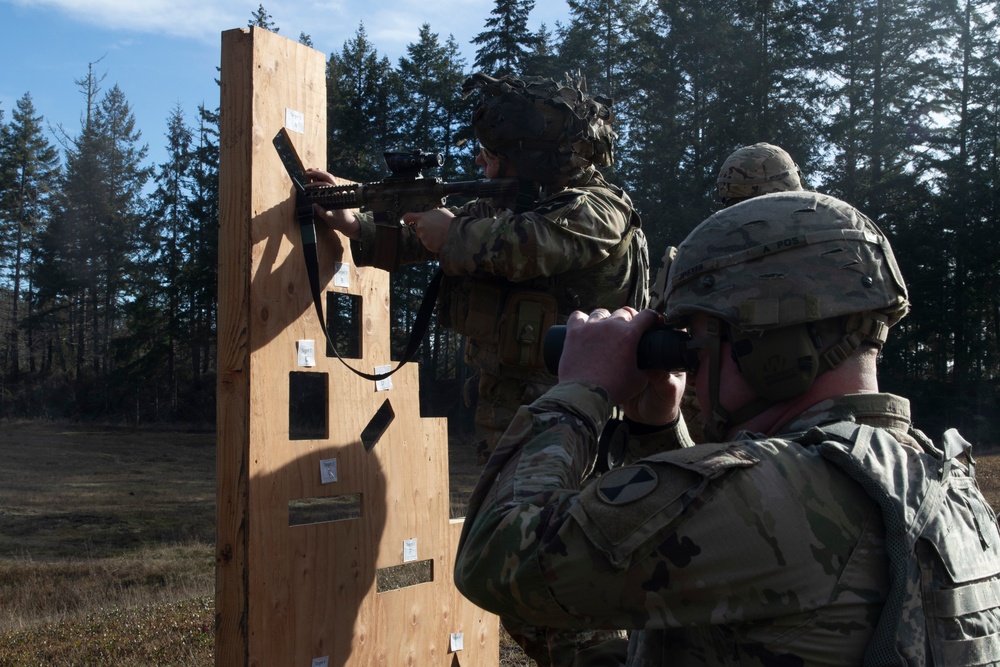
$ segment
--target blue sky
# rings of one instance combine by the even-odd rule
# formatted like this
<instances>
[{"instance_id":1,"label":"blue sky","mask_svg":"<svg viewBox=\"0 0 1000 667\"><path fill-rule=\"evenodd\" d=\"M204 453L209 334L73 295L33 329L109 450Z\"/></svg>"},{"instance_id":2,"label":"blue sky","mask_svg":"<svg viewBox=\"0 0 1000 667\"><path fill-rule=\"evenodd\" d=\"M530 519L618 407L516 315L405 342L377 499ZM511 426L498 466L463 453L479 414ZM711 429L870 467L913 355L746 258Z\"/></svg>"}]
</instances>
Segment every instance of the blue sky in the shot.
<instances>
[{"instance_id":1,"label":"blue sky","mask_svg":"<svg viewBox=\"0 0 1000 667\"><path fill-rule=\"evenodd\" d=\"M36 109L53 129L49 140L58 145L60 127L72 138L79 130L85 100L76 81L86 76L88 63L95 62L94 73L103 77L102 94L117 83L132 107L143 142L149 145L149 163L163 162L167 117L178 104L192 126L200 103L213 110L219 105L216 82L222 31L246 26L260 0L0 0L0 106L8 123L12 107L28 91ZM409 44L416 41L421 24L428 23L443 41L453 34L471 67L476 49L468 41L483 28L495 4L494 0L302 0L295 2L274 0L262 3L284 36L297 40L302 31L310 35L316 48L327 54L340 51L345 41L353 37L362 21L374 48L395 63ZM538 0L529 20L533 29L543 22L553 31L556 21L568 23L568 8L564 0Z\"/></svg>"}]
</instances>

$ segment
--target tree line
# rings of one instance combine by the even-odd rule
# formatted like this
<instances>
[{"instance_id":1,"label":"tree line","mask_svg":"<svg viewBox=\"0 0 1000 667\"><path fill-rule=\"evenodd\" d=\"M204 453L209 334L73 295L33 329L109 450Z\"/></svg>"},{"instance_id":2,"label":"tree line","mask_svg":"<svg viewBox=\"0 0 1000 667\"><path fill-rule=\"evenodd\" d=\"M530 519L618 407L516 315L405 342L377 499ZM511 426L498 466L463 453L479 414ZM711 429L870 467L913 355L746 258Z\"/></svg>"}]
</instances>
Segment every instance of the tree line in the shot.
<instances>
[{"instance_id":1,"label":"tree line","mask_svg":"<svg viewBox=\"0 0 1000 667\"><path fill-rule=\"evenodd\" d=\"M470 38L476 57L467 63L456 38L423 25L396 63L378 52L363 25L327 60L328 168L355 181L385 177L381 154L386 149L418 148L443 152L447 161L437 174L446 180L476 178L475 143L468 121L472 104L458 95L461 82L472 72L586 76L589 92L613 98L618 155L606 175L626 188L639 209L654 260L718 207L713 193L718 168L732 149L762 140L781 145L797 160L807 187L841 197L871 216L891 239L911 291L912 313L893 331L882 355L880 384L913 400L919 426L934 435L951 425L985 445L996 441L1000 327L1000 255L993 244L1000 200L1000 62L996 0L567 0L567 21L529 30L534 0L497 0L480 33ZM134 421L211 421L214 410L218 111L201 107L192 123L178 107L168 112L167 160L151 167L124 93L115 85L106 90L92 68L77 82L85 100L79 133L53 146L27 92L0 122L0 416L96 417ZM437 409L461 411L462 340L435 325L421 348L422 382L450 400ZM433 267L409 267L393 276L393 344L402 347ZM248 24L279 31L261 4Z\"/></svg>"}]
</instances>

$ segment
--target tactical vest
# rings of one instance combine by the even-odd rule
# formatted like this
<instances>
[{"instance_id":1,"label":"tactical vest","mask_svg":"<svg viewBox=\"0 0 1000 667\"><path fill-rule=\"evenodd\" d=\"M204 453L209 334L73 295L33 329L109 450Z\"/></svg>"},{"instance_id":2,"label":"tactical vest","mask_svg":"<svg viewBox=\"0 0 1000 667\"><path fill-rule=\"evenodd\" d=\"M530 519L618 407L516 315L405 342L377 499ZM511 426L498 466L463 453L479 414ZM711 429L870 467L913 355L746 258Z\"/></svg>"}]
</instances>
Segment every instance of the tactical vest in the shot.
<instances>
[{"instance_id":1,"label":"tactical vest","mask_svg":"<svg viewBox=\"0 0 1000 667\"><path fill-rule=\"evenodd\" d=\"M811 429L794 440L817 449L823 456L860 484L881 508L886 531L886 548L890 570L890 588L879 622L866 651L864 665L932 665L940 667L1000 664L1000 537L996 517L978 489L969 445L953 428L945 434L943 453L918 432L911 433L923 447L923 451L900 445L888 432L849 421ZM963 465L957 457L964 453L967 463Z\"/></svg>"}]
</instances>

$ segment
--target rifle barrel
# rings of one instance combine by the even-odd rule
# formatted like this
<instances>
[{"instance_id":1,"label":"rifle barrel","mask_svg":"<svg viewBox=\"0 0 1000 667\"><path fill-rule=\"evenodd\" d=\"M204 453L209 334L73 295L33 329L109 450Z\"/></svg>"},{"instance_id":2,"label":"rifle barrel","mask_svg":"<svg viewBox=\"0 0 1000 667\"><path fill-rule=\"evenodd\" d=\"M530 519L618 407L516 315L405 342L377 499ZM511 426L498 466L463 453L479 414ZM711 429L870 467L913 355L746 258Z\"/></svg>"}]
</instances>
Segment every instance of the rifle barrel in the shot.
<instances>
[{"instance_id":1,"label":"rifle barrel","mask_svg":"<svg viewBox=\"0 0 1000 667\"><path fill-rule=\"evenodd\" d=\"M519 182L515 179L479 179L481 180L443 183L443 193L445 197L455 195L464 195L476 197L493 197L516 194Z\"/></svg>"},{"instance_id":2,"label":"rifle barrel","mask_svg":"<svg viewBox=\"0 0 1000 667\"><path fill-rule=\"evenodd\" d=\"M429 183L402 182L394 183L386 181L337 186L329 185L307 188L303 193L312 202L329 209L342 209L365 208L377 199L393 192L403 197L424 194L439 199L457 195L469 196L474 198L503 196L516 193L519 183L514 179L485 179L447 183L428 179Z\"/></svg>"}]
</instances>

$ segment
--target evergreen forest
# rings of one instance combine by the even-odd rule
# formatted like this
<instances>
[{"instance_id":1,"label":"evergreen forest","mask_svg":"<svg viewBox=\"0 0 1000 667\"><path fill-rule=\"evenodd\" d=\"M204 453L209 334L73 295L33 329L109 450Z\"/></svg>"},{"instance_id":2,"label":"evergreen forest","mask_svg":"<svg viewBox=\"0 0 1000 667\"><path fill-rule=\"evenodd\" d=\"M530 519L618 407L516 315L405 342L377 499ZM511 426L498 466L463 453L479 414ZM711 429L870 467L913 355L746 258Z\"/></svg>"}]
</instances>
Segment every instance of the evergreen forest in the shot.
<instances>
[{"instance_id":1,"label":"evergreen forest","mask_svg":"<svg viewBox=\"0 0 1000 667\"><path fill-rule=\"evenodd\" d=\"M328 170L357 181L385 178L382 151L417 148L445 153L445 165L435 174L447 181L478 178L470 124L471 101L459 97L460 84L471 72L586 76L589 92L614 99L617 163L604 174L627 189L642 216L655 271L660 255L718 207L714 192L718 168L733 149L763 140L780 145L797 160L807 188L838 196L867 213L890 238L909 286L913 311L891 333L879 366L881 387L912 399L918 426L934 438L953 425L981 448L997 443L1000 384L1000 256L995 226L1000 218L1000 1L983 0L567 0L567 22L528 30L534 0L496 0L478 35L466 36L476 55L469 63L456 38L422 24L398 63L379 53L363 26L327 58ZM54 142L28 90L11 109L0 108L0 418L94 419L130 424L215 422L219 110L200 106L195 118L167 108L166 160L150 165L126 95L92 65L77 81L82 99L80 129ZM417 357L429 412L464 415L461 387L470 372L462 361L462 338L433 324ZM414 266L393 275L393 344L402 349L434 266ZM262 5L247 24L280 31Z\"/></svg>"}]
</instances>

